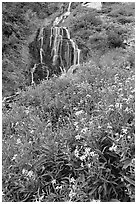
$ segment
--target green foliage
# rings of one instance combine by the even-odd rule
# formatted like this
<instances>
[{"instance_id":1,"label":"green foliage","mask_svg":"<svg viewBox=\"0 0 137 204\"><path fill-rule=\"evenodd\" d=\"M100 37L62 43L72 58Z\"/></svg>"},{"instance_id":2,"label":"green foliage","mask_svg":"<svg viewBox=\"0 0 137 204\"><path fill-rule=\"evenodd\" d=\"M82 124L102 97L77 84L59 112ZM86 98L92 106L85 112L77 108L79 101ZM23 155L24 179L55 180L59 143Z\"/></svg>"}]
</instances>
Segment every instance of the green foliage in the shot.
<instances>
[{"instance_id":1,"label":"green foliage","mask_svg":"<svg viewBox=\"0 0 137 204\"><path fill-rule=\"evenodd\" d=\"M130 23L134 22L134 18L132 17L119 16L117 19L118 22L122 24Z\"/></svg>"},{"instance_id":2,"label":"green foliage","mask_svg":"<svg viewBox=\"0 0 137 204\"><path fill-rule=\"evenodd\" d=\"M117 35L119 34L113 31L110 31L108 35L108 41L109 47L116 48L117 47L121 47L123 43L123 41L120 35Z\"/></svg>"},{"instance_id":3,"label":"green foliage","mask_svg":"<svg viewBox=\"0 0 137 204\"><path fill-rule=\"evenodd\" d=\"M60 3L56 4L57 3L37 2L3 2L2 7L2 36L3 40L2 41L3 63L2 77L3 83L3 96L10 95L14 93L19 89L24 89L29 83L28 69L29 69L31 61L28 49L28 43L31 39L35 32L41 24L40 19L45 18L49 16L60 9Z\"/></svg>"},{"instance_id":4,"label":"green foliage","mask_svg":"<svg viewBox=\"0 0 137 204\"><path fill-rule=\"evenodd\" d=\"M36 86L28 87L24 85L26 90L21 92L14 102L10 104L10 109L3 105L3 139L2 152L3 176L2 180L3 194L3 202L91 202L95 201L108 202L135 202L135 75L134 71L135 65L135 53L133 44L123 47L123 40L126 39L129 44L134 38L133 27L134 22L131 23L119 21L120 18L127 18L134 9L129 5L129 12L126 5L125 11L121 10L123 5L118 3L109 3L107 2L103 4L102 13L111 13L114 17L109 18L105 17L105 21L99 17L99 13L86 8L81 8L76 3L72 3L73 13L70 17L68 25L72 34L82 52L84 61L90 58L90 61L79 66L75 74L69 76L68 74L53 78ZM29 59L26 57L27 49L24 41L28 33L33 31L29 30L29 25L35 28L37 20L37 14L41 18L51 14L52 12L61 10L61 4L43 2L29 3L7 3L3 4L3 68L4 90L10 94L14 89L16 89L26 82L25 74L25 70L29 63ZM118 18L115 17L114 10L118 13ZM24 56L20 54L23 47ZM18 38L18 33L21 38Z\"/></svg>"},{"instance_id":5,"label":"green foliage","mask_svg":"<svg viewBox=\"0 0 137 204\"><path fill-rule=\"evenodd\" d=\"M116 199L120 201L134 201L134 158L135 154L134 137L135 133L134 126L134 72L130 70L124 70L117 68L100 69L92 63L87 63L79 68L76 78L62 77L46 81L34 88L30 87L27 91L22 93L18 102L14 103L10 112L3 108L3 191L5 201L15 201L13 202L24 201L32 202L36 201L51 202L58 201L62 202L73 201L77 201L90 202L94 200L107 201L111 201L111 199Z\"/></svg>"},{"instance_id":6,"label":"green foliage","mask_svg":"<svg viewBox=\"0 0 137 204\"><path fill-rule=\"evenodd\" d=\"M115 6L113 6L111 12L110 11L109 16L113 17L126 16L134 16L135 14L135 3L134 2L130 3L127 2L127 3L119 5L120 4L115 4Z\"/></svg>"}]
</instances>

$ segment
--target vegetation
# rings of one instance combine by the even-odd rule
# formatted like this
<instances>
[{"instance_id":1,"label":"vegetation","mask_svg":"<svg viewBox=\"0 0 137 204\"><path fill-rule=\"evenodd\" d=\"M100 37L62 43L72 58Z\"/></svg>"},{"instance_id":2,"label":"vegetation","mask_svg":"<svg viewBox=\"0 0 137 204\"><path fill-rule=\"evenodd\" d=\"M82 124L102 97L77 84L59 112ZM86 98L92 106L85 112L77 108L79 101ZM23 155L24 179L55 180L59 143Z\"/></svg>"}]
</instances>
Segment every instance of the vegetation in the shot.
<instances>
[{"instance_id":1,"label":"vegetation","mask_svg":"<svg viewBox=\"0 0 137 204\"><path fill-rule=\"evenodd\" d=\"M7 96L12 94L19 90L25 89L26 86L29 85L29 69L31 65L30 55L29 54L28 45L34 37L38 28L42 25L43 19L48 17L52 14L60 10L62 3L32 2L3 2L2 7L3 7L2 12L3 16L2 23L2 29L3 39L2 43L3 59L3 70L2 74L3 84L3 96Z\"/></svg>"},{"instance_id":2,"label":"vegetation","mask_svg":"<svg viewBox=\"0 0 137 204\"><path fill-rule=\"evenodd\" d=\"M75 39L81 46L83 56L82 63L74 74L68 74L43 81L38 85L33 87L24 85L25 89L21 93L16 99L8 108L3 104L3 148L2 152L3 156L3 202L58 202L91 202L95 201L108 202L135 202L135 87L134 85L135 81L134 38L134 21L129 21L125 23L119 21L119 15L126 19L129 16L134 18L133 4L129 8L125 9L125 13L123 14L123 5L118 7L116 3L104 3L102 11L93 11L96 15L90 15L85 8L81 8L76 4L73 9L73 15L66 19L66 24L70 25L68 20L73 19L71 22L70 31L75 33ZM22 79L24 68L22 65L19 70L13 63L15 61L12 56L16 58L15 52L10 52L7 59L5 56L8 52L3 51L4 56L3 60L8 59L12 66L14 76ZM8 49L12 51L13 47L10 44L11 37L6 41L3 37L3 42L9 45ZM3 66L4 74L10 77L8 65ZM5 92L10 91L4 86ZM21 32L28 32L25 28ZM18 45L24 46L21 41ZM29 3L23 3L28 7ZM29 7L32 9L35 3ZM13 81L18 82L15 77ZM8 82L9 88L12 84ZM102 20L101 15L105 15ZM15 23L11 23L12 28ZM122 43L126 39L126 44ZM20 63L22 58L18 58ZM42 15L38 13L39 18ZM111 14L115 12L117 15ZM21 82L17 86L18 88L21 83Z\"/></svg>"}]
</instances>

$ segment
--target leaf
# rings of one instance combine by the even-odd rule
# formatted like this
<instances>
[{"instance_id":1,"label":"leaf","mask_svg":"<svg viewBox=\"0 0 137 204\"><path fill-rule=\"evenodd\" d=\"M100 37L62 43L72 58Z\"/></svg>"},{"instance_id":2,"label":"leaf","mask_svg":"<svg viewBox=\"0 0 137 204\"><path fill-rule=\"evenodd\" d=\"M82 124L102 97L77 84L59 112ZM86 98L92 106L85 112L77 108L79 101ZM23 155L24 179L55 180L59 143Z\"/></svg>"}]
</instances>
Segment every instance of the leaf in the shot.
<instances>
[{"instance_id":1,"label":"leaf","mask_svg":"<svg viewBox=\"0 0 137 204\"><path fill-rule=\"evenodd\" d=\"M124 176L124 179L130 183L131 184L135 186L135 181L134 181L126 176Z\"/></svg>"},{"instance_id":2,"label":"leaf","mask_svg":"<svg viewBox=\"0 0 137 204\"><path fill-rule=\"evenodd\" d=\"M129 165L130 167L130 165L132 161L132 159L128 159L124 161L123 169L126 169Z\"/></svg>"},{"instance_id":3,"label":"leaf","mask_svg":"<svg viewBox=\"0 0 137 204\"><path fill-rule=\"evenodd\" d=\"M107 193L107 184L104 182L103 186L104 190L104 195L108 194Z\"/></svg>"},{"instance_id":4,"label":"leaf","mask_svg":"<svg viewBox=\"0 0 137 204\"><path fill-rule=\"evenodd\" d=\"M93 195L97 188L96 186L94 189L89 192L89 196Z\"/></svg>"}]
</instances>

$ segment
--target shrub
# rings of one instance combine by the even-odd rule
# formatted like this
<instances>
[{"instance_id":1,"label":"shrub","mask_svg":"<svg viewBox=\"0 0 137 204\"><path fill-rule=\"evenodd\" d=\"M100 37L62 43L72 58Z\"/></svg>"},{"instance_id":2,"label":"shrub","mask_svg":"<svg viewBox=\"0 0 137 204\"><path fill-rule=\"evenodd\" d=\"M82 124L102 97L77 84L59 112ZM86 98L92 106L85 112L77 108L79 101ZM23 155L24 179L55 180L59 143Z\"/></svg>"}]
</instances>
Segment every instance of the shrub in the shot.
<instances>
[{"instance_id":1,"label":"shrub","mask_svg":"<svg viewBox=\"0 0 137 204\"><path fill-rule=\"evenodd\" d=\"M134 18L132 17L119 16L117 19L118 22L122 24L130 23L134 22Z\"/></svg>"},{"instance_id":2,"label":"shrub","mask_svg":"<svg viewBox=\"0 0 137 204\"><path fill-rule=\"evenodd\" d=\"M101 49L105 50L107 46L107 35L103 32L101 33L96 33L89 37L89 41L91 45L91 49L94 49L92 48L97 49L103 50Z\"/></svg>"},{"instance_id":3,"label":"shrub","mask_svg":"<svg viewBox=\"0 0 137 204\"><path fill-rule=\"evenodd\" d=\"M108 43L110 48L113 47L111 48L122 47L123 45L123 40L121 36L117 33L113 31L110 31L108 34Z\"/></svg>"}]
</instances>

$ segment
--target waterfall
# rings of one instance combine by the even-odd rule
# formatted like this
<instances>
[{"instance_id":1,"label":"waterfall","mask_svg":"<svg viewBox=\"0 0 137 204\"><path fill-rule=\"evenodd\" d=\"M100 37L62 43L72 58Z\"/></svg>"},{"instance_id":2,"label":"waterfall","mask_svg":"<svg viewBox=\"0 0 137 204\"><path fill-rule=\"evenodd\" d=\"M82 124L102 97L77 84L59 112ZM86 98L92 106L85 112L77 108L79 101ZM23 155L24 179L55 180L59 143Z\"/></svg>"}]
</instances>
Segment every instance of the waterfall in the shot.
<instances>
[{"instance_id":1,"label":"waterfall","mask_svg":"<svg viewBox=\"0 0 137 204\"><path fill-rule=\"evenodd\" d=\"M80 54L81 50L78 47L76 43L73 39L71 39L70 33L68 28L64 26L60 26L61 22L70 15L70 11L72 2L69 2L68 9L67 7L67 12L63 13L61 16L55 18L55 19L52 26L47 28L45 27L41 28L37 38L35 40L30 46L31 47L31 52L37 62L32 69L31 73L32 77L32 85L34 82L34 72L38 74L40 80L43 77L48 79L49 78L53 75L64 73L68 71L70 67L74 67L80 64ZM36 65L40 64L42 66L41 67ZM41 73L42 71L43 69L43 73ZM47 73L46 77L45 73Z\"/></svg>"},{"instance_id":2,"label":"waterfall","mask_svg":"<svg viewBox=\"0 0 137 204\"><path fill-rule=\"evenodd\" d=\"M34 66L31 71L31 81L32 79L31 83L33 86L34 82L34 73L36 69L36 66L38 65L34 64Z\"/></svg>"},{"instance_id":3,"label":"waterfall","mask_svg":"<svg viewBox=\"0 0 137 204\"><path fill-rule=\"evenodd\" d=\"M69 2L68 11L69 13L70 11L70 9L72 2Z\"/></svg>"}]
</instances>

